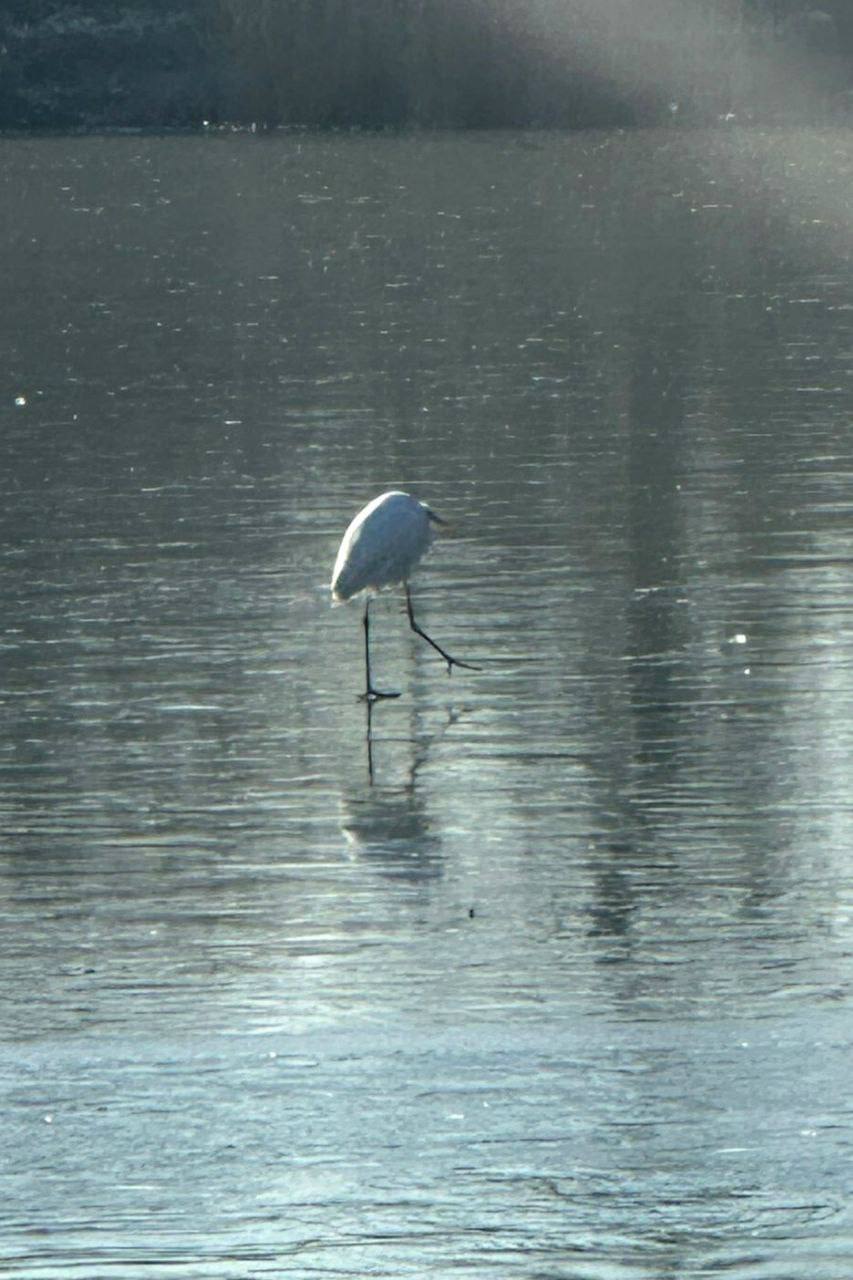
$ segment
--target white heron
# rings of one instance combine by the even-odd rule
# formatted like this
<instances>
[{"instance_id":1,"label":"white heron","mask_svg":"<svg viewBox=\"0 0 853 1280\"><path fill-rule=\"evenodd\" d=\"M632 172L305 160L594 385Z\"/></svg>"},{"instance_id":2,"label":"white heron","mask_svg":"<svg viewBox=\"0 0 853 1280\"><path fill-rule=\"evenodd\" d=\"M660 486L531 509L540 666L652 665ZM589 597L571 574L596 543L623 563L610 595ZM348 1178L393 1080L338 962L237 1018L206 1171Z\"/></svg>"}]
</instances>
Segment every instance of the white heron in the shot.
<instances>
[{"instance_id":1,"label":"white heron","mask_svg":"<svg viewBox=\"0 0 853 1280\"><path fill-rule=\"evenodd\" d=\"M408 578L412 571L432 542L434 534L432 526L446 523L426 505L405 492L393 490L382 494L366 505L354 518L344 534L333 569L331 589L334 604L344 602L364 591L366 595L363 623L365 648L366 690L364 697L369 703L377 699L398 697L400 693L379 691L372 685L369 638L369 607L371 595L385 587L401 584L404 588L408 618L411 628L440 654L447 664L448 674L457 666L475 670L479 668L451 656L418 625L415 619Z\"/></svg>"}]
</instances>

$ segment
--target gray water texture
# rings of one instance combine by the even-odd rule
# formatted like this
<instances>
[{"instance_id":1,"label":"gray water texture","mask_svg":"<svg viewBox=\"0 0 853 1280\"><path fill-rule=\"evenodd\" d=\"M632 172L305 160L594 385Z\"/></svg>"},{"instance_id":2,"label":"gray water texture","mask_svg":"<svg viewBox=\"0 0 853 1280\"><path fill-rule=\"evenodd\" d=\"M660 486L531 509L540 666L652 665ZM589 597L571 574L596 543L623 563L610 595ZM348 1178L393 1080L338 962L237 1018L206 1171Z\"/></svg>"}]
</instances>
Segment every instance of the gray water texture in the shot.
<instances>
[{"instance_id":1,"label":"gray water texture","mask_svg":"<svg viewBox=\"0 0 853 1280\"><path fill-rule=\"evenodd\" d=\"M846 131L637 132L1 139L0 490L0 1270L21 1280L146 1277L525 1277L529 1280L848 1280L853 1275L851 997L853 970L853 607L851 597L853 135ZM374 707L367 739L360 603L330 608L328 578L343 529L365 501L396 486L425 499L450 524L412 580L419 621L439 643L481 669L453 671L409 630L399 591L372 607L375 680L402 696Z\"/></svg>"}]
</instances>

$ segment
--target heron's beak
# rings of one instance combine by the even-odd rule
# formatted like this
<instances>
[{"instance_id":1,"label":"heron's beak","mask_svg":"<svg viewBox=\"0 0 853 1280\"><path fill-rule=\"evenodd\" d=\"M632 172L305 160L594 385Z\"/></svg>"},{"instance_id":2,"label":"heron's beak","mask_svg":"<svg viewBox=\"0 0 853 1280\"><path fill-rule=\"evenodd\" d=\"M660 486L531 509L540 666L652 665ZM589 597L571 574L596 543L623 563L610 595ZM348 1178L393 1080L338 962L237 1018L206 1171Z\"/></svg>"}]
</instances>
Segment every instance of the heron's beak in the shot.
<instances>
[{"instance_id":1,"label":"heron's beak","mask_svg":"<svg viewBox=\"0 0 853 1280\"><path fill-rule=\"evenodd\" d=\"M444 533L452 533L454 527L452 523L439 516L432 510L432 509L426 508L429 520L439 526Z\"/></svg>"}]
</instances>

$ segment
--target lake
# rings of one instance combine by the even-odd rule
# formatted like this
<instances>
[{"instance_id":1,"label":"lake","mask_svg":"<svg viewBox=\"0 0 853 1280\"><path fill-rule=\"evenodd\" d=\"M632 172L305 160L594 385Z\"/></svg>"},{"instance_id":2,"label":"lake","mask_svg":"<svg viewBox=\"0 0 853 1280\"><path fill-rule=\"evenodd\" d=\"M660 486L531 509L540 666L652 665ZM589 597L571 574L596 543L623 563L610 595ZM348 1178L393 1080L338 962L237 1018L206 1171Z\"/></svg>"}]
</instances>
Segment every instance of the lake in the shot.
<instances>
[{"instance_id":1,"label":"lake","mask_svg":"<svg viewBox=\"0 0 853 1280\"><path fill-rule=\"evenodd\" d=\"M718 129L561 134L112 136L3 140L0 675L1 1266L17 1278L526 1276L531 1280L848 1280L853 1268L851 1000L853 973L853 605L852 601L853 137L849 131ZM412 580L418 620L440 644L481 669L453 671L408 629L401 592L383 594L371 610L375 681L400 695L365 709L361 605L330 609L328 582L341 533L362 504L390 487L415 492L450 523Z\"/></svg>"}]
</instances>

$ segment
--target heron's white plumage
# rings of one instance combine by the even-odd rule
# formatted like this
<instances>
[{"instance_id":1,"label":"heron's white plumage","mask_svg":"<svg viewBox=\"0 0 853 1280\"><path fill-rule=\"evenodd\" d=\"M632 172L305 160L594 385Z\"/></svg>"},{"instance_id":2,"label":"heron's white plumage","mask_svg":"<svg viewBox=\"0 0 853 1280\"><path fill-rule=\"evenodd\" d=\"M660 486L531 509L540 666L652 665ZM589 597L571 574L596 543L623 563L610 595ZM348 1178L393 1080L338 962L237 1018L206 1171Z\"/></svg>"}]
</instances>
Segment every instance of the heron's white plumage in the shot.
<instances>
[{"instance_id":1,"label":"heron's white plumage","mask_svg":"<svg viewBox=\"0 0 853 1280\"><path fill-rule=\"evenodd\" d=\"M334 602L342 602L365 590L376 590L406 581L414 567L428 548L433 538L431 520L435 518L427 506L402 491L389 491L372 500L354 518L344 534L333 569L331 588Z\"/></svg>"}]
</instances>

